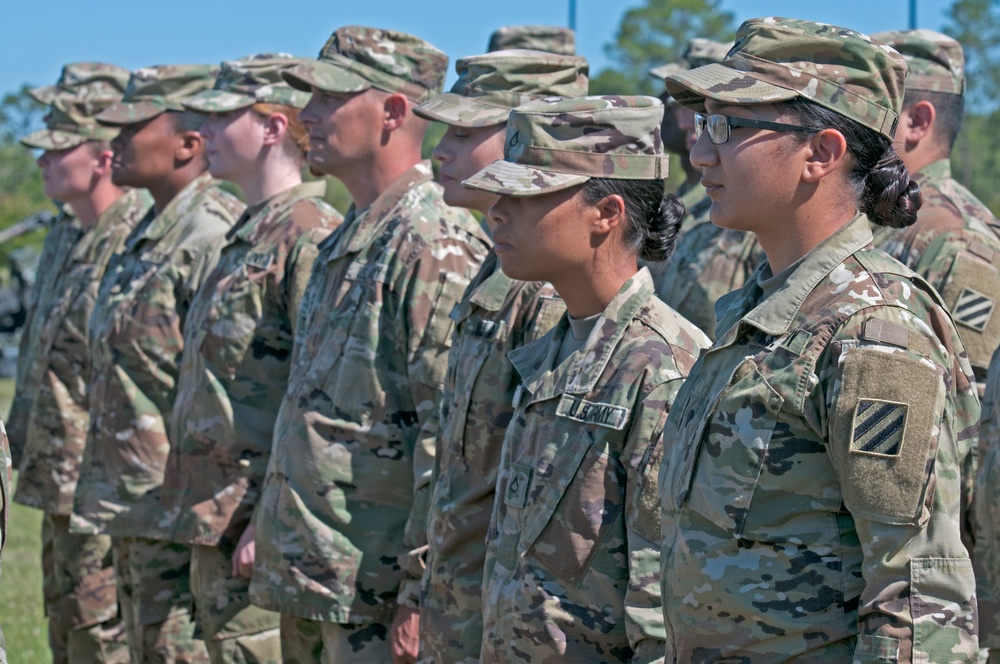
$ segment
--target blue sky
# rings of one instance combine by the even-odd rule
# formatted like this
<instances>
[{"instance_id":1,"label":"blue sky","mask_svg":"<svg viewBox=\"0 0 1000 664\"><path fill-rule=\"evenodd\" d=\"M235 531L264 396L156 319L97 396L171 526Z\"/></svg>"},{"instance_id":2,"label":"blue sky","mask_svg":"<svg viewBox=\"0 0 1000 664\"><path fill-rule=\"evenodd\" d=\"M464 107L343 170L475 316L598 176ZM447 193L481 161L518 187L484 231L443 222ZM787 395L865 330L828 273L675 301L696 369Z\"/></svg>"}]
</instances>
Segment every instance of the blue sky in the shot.
<instances>
[{"instance_id":1,"label":"blue sky","mask_svg":"<svg viewBox=\"0 0 1000 664\"><path fill-rule=\"evenodd\" d=\"M498 3L479 0L253 0L171 0L158 4L136 0L47 0L8 0L4 2L4 36L0 41L0 93L16 90L24 81L36 85L54 83L64 62L101 59L131 68L162 63L214 63L255 52L280 51L314 57L332 30L341 25L358 24L401 29L426 39L454 58L484 52L489 33L498 26L510 24L567 24L569 0L504 0ZM909 0L846 0L806 3L801 0L723 0L723 6L735 14L737 23L754 16L777 15L820 20L868 32L907 27ZM589 59L595 74L607 64L603 46L612 40L624 10L643 4L642 0L577 0L577 50ZM919 0L918 27L940 29L950 0Z\"/></svg>"}]
</instances>

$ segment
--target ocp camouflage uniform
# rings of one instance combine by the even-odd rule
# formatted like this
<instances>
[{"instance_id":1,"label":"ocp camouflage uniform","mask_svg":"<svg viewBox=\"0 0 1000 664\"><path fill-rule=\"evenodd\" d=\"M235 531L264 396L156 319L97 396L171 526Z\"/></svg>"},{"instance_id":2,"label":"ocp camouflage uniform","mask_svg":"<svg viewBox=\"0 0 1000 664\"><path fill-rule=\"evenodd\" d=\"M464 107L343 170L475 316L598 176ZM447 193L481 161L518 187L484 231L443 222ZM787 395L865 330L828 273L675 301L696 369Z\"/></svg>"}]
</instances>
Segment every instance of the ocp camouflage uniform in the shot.
<instances>
[{"instance_id":1,"label":"ocp camouflage uniform","mask_svg":"<svg viewBox=\"0 0 1000 664\"><path fill-rule=\"evenodd\" d=\"M130 648L152 658L154 646L147 634L162 625L164 638L185 637L167 634L178 624L180 632L188 631L190 595L185 572L191 555L188 547L149 543L150 555L129 555L131 545L162 537L160 491L170 443L165 430L174 403L185 319L198 288L217 261L224 235L244 206L204 173L182 189L160 213L152 209L128 238L122 251L108 268L91 320L92 377L91 386L91 425L74 506L73 528L82 532L105 532L113 537L120 603L129 629ZM141 588L125 582L138 576L146 580Z\"/></svg>"},{"instance_id":2,"label":"ocp camouflage uniform","mask_svg":"<svg viewBox=\"0 0 1000 664\"><path fill-rule=\"evenodd\" d=\"M976 486L974 508L976 531L974 563L976 570L980 633L980 645L989 649L989 663L1000 662L1000 349L993 355L983 398L978 443L978 472Z\"/></svg>"},{"instance_id":3,"label":"ocp camouflage uniform","mask_svg":"<svg viewBox=\"0 0 1000 664\"><path fill-rule=\"evenodd\" d=\"M153 204L146 191L132 190L119 197L86 230L76 221L62 217L46 239L40 279L33 293L33 304L23 339L30 347L19 370L37 387L31 402L17 400L19 427L24 431L16 446L20 473L15 501L42 510L42 562L45 611L49 621L48 638L54 662L127 662L124 625L119 614L110 540L106 535L85 535L69 533L70 514L89 423L88 385L91 371L87 329L101 279L113 255L120 249L126 236ZM92 141L106 141L117 135L117 130L98 125L93 116L121 97L99 96L109 83L101 79L94 90L88 78L77 90L79 98L66 89L54 93L45 119L47 127L20 140L26 147L55 151L72 149ZM101 71L103 64L88 72Z\"/></svg>"},{"instance_id":4,"label":"ocp camouflage uniform","mask_svg":"<svg viewBox=\"0 0 1000 664\"><path fill-rule=\"evenodd\" d=\"M120 99L124 93L131 74L129 70L113 64L98 62L78 62L65 64L56 83L52 85L32 88L27 91L28 95L40 103L47 105L51 104L59 98L67 98L79 101Z\"/></svg>"},{"instance_id":5,"label":"ocp camouflage uniform","mask_svg":"<svg viewBox=\"0 0 1000 664\"><path fill-rule=\"evenodd\" d=\"M570 28L558 26L528 25L503 26L492 33L489 40L487 51L493 52L516 49L524 49L542 51L562 55L572 55L576 54L575 32Z\"/></svg>"},{"instance_id":6,"label":"ocp camouflage uniform","mask_svg":"<svg viewBox=\"0 0 1000 664\"><path fill-rule=\"evenodd\" d=\"M517 381L505 353L546 333L566 309L550 285L542 282L520 282L505 276L492 250L452 315L456 326L449 355L435 457L435 468L428 525L428 547L420 603L421 656L431 662L477 661L482 641L482 591L486 533L492 511L503 436L513 411L512 398ZM588 63L583 57L562 56L519 50L506 51L461 59L455 64L459 77L450 92L434 97L414 110L419 116L461 127L483 127L505 123L512 109L525 101L549 95L579 96L586 94Z\"/></svg>"}]
</instances>

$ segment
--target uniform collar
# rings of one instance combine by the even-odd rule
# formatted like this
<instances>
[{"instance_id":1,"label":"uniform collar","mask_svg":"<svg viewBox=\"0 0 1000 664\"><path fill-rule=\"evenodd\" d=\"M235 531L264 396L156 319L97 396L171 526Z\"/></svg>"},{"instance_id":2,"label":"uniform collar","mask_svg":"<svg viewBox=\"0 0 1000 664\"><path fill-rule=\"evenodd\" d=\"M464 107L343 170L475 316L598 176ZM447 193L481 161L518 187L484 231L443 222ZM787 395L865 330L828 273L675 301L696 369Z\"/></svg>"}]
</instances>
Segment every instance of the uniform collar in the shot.
<instances>
[{"instance_id":1,"label":"uniform collar","mask_svg":"<svg viewBox=\"0 0 1000 664\"><path fill-rule=\"evenodd\" d=\"M171 200L159 214L155 214L155 208L151 208L150 213L156 215L140 234L136 238L132 245L139 240L150 240L155 241L161 239L177 222L183 215L184 210L197 196L210 187L215 185L215 182L209 173L205 171L182 188Z\"/></svg>"},{"instance_id":2,"label":"uniform collar","mask_svg":"<svg viewBox=\"0 0 1000 664\"><path fill-rule=\"evenodd\" d=\"M469 298L469 302L487 311L495 312L500 310L511 288L515 282L503 272L495 252L491 248L482 267L483 272L489 271L489 275L475 289Z\"/></svg>"},{"instance_id":3,"label":"uniform collar","mask_svg":"<svg viewBox=\"0 0 1000 664\"><path fill-rule=\"evenodd\" d=\"M227 235L230 241L237 238L249 244L254 245L269 232L287 208L300 200L308 198L322 198L326 192L326 182L322 180L303 182L275 195L256 205L247 208L235 226Z\"/></svg>"},{"instance_id":4,"label":"uniform collar","mask_svg":"<svg viewBox=\"0 0 1000 664\"><path fill-rule=\"evenodd\" d=\"M359 210L352 204L339 228L320 244L321 251L335 242L339 246L328 256L328 260L336 259L346 254L359 252L373 241L390 221L392 214L406 199L414 187L432 179L433 175L430 162L425 160L414 165L390 184L367 209Z\"/></svg>"},{"instance_id":5,"label":"uniform collar","mask_svg":"<svg viewBox=\"0 0 1000 664\"><path fill-rule=\"evenodd\" d=\"M860 213L848 223L810 251L781 288L770 297L756 305L753 309L744 314L749 307L753 307L763 293L757 284L757 276L767 263L766 259L749 278L743 288L727 297L720 321L740 316L742 321L772 336L779 336L788 332L804 301L820 282L829 276L834 269L854 253L872 244L872 235L867 217ZM719 329L730 329L717 345L726 345L735 338L737 325L728 325Z\"/></svg>"},{"instance_id":6,"label":"uniform collar","mask_svg":"<svg viewBox=\"0 0 1000 664\"><path fill-rule=\"evenodd\" d=\"M509 352L508 356L531 395L532 402L556 397L564 393L585 394L592 392L638 310L652 297L654 291L652 278L647 268L643 267L625 283L602 313L582 348L578 350L561 366L552 368L562 337L569 332L565 314L552 333Z\"/></svg>"},{"instance_id":7,"label":"uniform collar","mask_svg":"<svg viewBox=\"0 0 1000 664\"><path fill-rule=\"evenodd\" d=\"M952 175L951 171L950 160L946 158L934 162L924 167L913 176L914 181L919 185L922 186L929 182L951 179Z\"/></svg>"},{"instance_id":8,"label":"uniform collar","mask_svg":"<svg viewBox=\"0 0 1000 664\"><path fill-rule=\"evenodd\" d=\"M134 207L145 206L145 211L142 216L145 216L152 207L152 202L145 190L141 189L128 189L107 208L97 219L94 224L85 234L93 238L102 238L114 227L122 222L128 212ZM74 262L82 260L89 249L90 242L81 242L74 248L73 257ZM137 219L133 215L132 220Z\"/></svg>"}]
</instances>

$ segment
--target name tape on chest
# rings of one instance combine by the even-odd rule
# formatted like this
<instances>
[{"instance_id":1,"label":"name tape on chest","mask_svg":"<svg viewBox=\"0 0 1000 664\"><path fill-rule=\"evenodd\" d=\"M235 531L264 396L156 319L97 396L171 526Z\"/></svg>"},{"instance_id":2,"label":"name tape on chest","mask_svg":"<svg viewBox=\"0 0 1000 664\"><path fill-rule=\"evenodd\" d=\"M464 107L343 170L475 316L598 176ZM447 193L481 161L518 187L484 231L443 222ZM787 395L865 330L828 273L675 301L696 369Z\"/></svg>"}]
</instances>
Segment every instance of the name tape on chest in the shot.
<instances>
[{"instance_id":1,"label":"name tape on chest","mask_svg":"<svg viewBox=\"0 0 1000 664\"><path fill-rule=\"evenodd\" d=\"M388 266L383 263L367 263L355 261L351 263L347 271L346 278L353 281L376 281L380 282L384 281L388 271Z\"/></svg>"},{"instance_id":2,"label":"name tape on chest","mask_svg":"<svg viewBox=\"0 0 1000 664\"><path fill-rule=\"evenodd\" d=\"M266 270L274 263L274 255L270 253L260 252L248 252L241 261L243 265L261 270Z\"/></svg>"},{"instance_id":3,"label":"name tape on chest","mask_svg":"<svg viewBox=\"0 0 1000 664\"><path fill-rule=\"evenodd\" d=\"M162 264L168 260L167 254L157 251L147 251L140 255L140 260L147 263L156 264Z\"/></svg>"},{"instance_id":4,"label":"name tape on chest","mask_svg":"<svg viewBox=\"0 0 1000 664\"><path fill-rule=\"evenodd\" d=\"M618 430L624 429L629 419L630 409L622 406L588 401L579 397L567 394L562 396L557 408L557 415L588 424L594 424Z\"/></svg>"}]
</instances>

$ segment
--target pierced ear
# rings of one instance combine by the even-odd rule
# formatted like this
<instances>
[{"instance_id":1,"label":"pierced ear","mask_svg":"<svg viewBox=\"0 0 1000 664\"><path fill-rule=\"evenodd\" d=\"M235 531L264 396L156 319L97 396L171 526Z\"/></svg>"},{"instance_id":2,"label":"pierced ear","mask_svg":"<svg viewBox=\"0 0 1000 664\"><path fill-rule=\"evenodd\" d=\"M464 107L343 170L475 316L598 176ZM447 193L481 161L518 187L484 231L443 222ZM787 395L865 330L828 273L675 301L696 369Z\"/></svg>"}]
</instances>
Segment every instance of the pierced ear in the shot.
<instances>
[{"instance_id":1,"label":"pierced ear","mask_svg":"<svg viewBox=\"0 0 1000 664\"><path fill-rule=\"evenodd\" d=\"M393 131L402 127L406 120L410 109L410 102L402 93L394 93L385 98L384 104L384 112L383 129L387 131Z\"/></svg>"},{"instance_id":2,"label":"pierced ear","mask_svg":"<svg viewBox=\"0 0 1000 664\"><path fill-rule=\"evenodd\" d=\"M804 181L813 183L817 182L823 177L841 167L847 156L848 152L845 138L841 132L835 129L827 128L814 135L807 144L808 150L803 168L802 177Z\"/></svg>"},{"instance_id":3,"label":"pierced ear","mask_svg":"<svg viewBox=\"0 0 1000 664\"><path fill-rule=\"evenodd\" d=\"M607 196L596 202L593 206L597 213L594 223L594 230L600 233L608 233L618 226L624 223L625 219L625 203L623 197L617 194L613 194Z\"/></svg>"}]
</instances>

